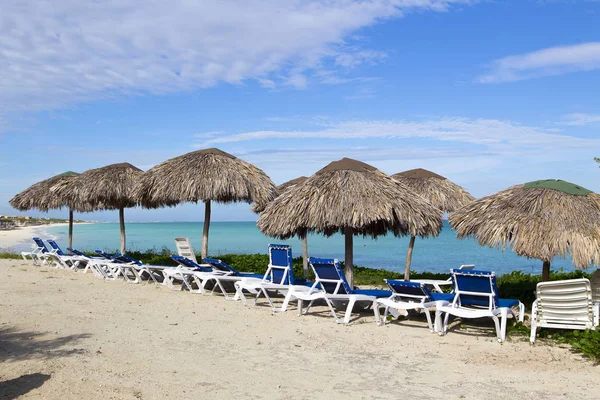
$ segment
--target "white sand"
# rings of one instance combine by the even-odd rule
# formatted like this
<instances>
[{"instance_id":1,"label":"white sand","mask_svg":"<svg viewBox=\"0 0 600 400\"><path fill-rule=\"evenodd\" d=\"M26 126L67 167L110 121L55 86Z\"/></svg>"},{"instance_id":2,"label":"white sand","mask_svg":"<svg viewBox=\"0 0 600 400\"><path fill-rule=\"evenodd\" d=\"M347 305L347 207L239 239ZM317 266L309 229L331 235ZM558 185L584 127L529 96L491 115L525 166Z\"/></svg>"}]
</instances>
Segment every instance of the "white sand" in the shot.
<instances>
[{"instance_id":1,"label":"white sand","mask_svg":"<svg viewBox=\"0 0 600 400\"><path fill-rule=\"evenodd\" d=\"M282 314L273 314L268 307L246 307L238 302L229 302L218 296L207 296L171 291L165 287L148 284L133 285L118 281L103 281L92 275L29 265L20 261L0 260L0 388L9 397L24 393L26 398L53 399L86 399L237 398L260 399L370 398L381 399L415 398L482 399L546 399L559 398L596 399L600 369L565 347L552 347L540 341L531 347L526 338L514 338L501 345L493 338L493 329L483 328L474 332L452 331L443 337L429 333L424 320L407 321L378 328L371 313L363 313L348 326L339 325L319 306L320 313L299 317L294 309Z\"/></svg>"},{"instance_id":2,"label":"white sand","mask_svg":"<svg viewBox=\"0 0 600 400\"><path fill-rule=\"evenodd\" d=\"M11 230L0 230L0 251L6 251L15 252L28 249L34 245L32 238L37 236L45 239L48 235L46 233L49 226L68 226L68 223L58 223L56 224L33 226L29 226L18 228Z\"/></svg>"}]
</instances>

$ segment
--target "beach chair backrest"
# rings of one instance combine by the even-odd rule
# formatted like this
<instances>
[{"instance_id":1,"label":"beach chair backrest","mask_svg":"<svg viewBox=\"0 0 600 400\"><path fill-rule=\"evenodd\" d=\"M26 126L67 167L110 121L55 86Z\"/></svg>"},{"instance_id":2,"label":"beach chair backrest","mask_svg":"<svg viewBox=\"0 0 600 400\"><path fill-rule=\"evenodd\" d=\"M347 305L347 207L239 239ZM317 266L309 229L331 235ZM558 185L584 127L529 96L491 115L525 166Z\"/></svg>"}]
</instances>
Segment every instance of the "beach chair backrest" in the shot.
<instances>
[{"instance_id":1,"label":"beach chair backrest","mask_svg":"<svg viewBox=\"0 0 600 400\"><path fill-rule=\"evenodd\" d=\"M50 246L51 246L53 250L57 255L64 256L66 255L61 249L57 243L53 240L52 239L48 239L47 241Z\"/></svg>"},{"instance_id":2,"label":"beach chair backrest","mask_svg":"<svg viewBox=\"0 0 600 400\"><path fill-rule=\"evenodd\" d=\"M592 300L596 302L600 302L600 270L597 269L591 276L590 282L591 286L592 296Z\"/></svg>"},{"instance_id":3,"label":"beach chair backrest","mask_svg":"<svg viewBox=\"0 0 600 400\"><path fill-rule=\"evenodd\" d=\"M41 239L38 237L33 237L33 240L42 253L49 253L49 251L46 246L42 239Z\"/></svg>"},{"instance_id":4,"label":"beach chair backrest","mask_svg":"<svg viewBox=\"0 0 600 400\"><path fill-rule=\"evenodd\" d=\"M113 256L113 260L119 261L125 263L131 263L142 266L144 264L139 260L133 258L127 255L123 254L115 254L117 255Z\"/></svg>"},{"instance_id":5,"label":"beach chair backrest","mask_svg":"<svg viewBox=\"0 0 600 400\"><path fill-rule=\"evenodd\" d=\"M410 282L398 280L385 279L385 281L395 297L402 299L402 300L426 302L431 301L431 293L424 283L414 282Z\"/></svg>"},{"instance_id":6,"label":"beach chair backrest","mask_svg":"<svg viewBox=\"0 0 600 400\"><path fill-rule=\"evenodd\" d=\"M538 304L538 313L540 321L544 324L567 324L573 326L581 326L593 328L594 324L593 303L592 298L591 285L589 280L584 278L566 280L541 282L536 285L536 296Z\"/></svg>"},{"instance_id":7,"label":"beach chair backrest","mask_svg":"<svg viewBox=\"0 0 600 400\"><path fill-rule=\"evenodd\" d=\"M101 250L97 249L96 248L95 253L96 253L105 258L109 260L111 260L113 259L113 255L111 255ZM120 262L118 260L114 262Z\"/></svg>"},{"instance_id":8,"label":"beach chair backrest","mask_svg":"<svg viewBox=\"0 0 600 400\"><path fill-rule=\"evenodd\" d=\"M188 238L184 238L178 237L180 238L175 238L175 243L177 250L179 256L185 257L197 263L197 259L191 244Z\"/></svg>"},{"instance_id":9,"label":"beach chair backrest","mask_svg":"<svg viewBox=\"0 0 600 400\"><path fill-rule=\"evenodd\" d=\"M488 271L452 269L451 272L454 285L454 292L456 295L454 299L454 303L463 306L471 306L486 307L492 310L498 307L498 292L495 273Z\"/></svg>"},{"instance_id":10,"label":"beach chair backrest","mask_svg":"<svg viewBox=\"0 0 600 400\"><path fill-rule=\"evenodd\" d=\"M294 284L294 278L292 268L292 253L291 246L287 245L270 244L268 248L269 264L263 280L267 280L272 283L286 285Z\"/></svg>"},{"instance_id":11,"label":"beach chair backrest","mask_svg":"<svg viewBox=\"0 0 600 400\"><path fill-rule=\"evenodd\" d=\"M221 271L227 273L232 276L239 276L240 274L241 273L226 263L219 259L209 258L205 258L204 257L203 262L209 264L216 270ZM198 265L197 262L196 265Z\"/></svg>"},{"instance_id":12,"label":"beach chair backrest","mask_svg":"<svg viewBox=\"0 0 600 400\"><path fill-rule=\"evenodd\" d=\"M321 286L323 290L330 294L352 294L352 290L348 283L337 259L330 259L310 257L309 262L315 275L315 282Z\"/></svg>"},{"instance_id":13,"label":"beach chair backrest","mask_svg":"<svg viewBox=\"0 0 600 400\"><path fill-rule=\"evenodd\" d=\"M72 248L67 248L67 250L74 254L79 256L88 257L87 255L80 251L76 249Z\"/></svg>"},{"instance_id":14,"label":"beach chair backrest","mask_svg":"<svg viewBox=\"0 0 600 400\"><path fill-rule=\"evenodd\" d=\"M202 266L192 260L185 257L181 256L172 255L171 258L179 264L186 267L190 268L195 269L202 272L212 272L212 268Z\"/></svg>"}]
</instances>

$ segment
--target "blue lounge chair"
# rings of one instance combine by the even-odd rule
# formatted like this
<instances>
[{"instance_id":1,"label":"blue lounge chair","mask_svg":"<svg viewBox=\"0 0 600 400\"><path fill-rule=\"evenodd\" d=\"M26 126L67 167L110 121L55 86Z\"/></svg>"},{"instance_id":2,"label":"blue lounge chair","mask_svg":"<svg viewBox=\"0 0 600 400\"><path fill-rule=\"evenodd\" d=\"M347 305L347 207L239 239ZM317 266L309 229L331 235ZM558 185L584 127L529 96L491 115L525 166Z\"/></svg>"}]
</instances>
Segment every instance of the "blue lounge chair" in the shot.
<instances>
[{"instance_id":1,"label":"blue lounge chair","mask_svg":"<svg viewBox=\"0 0 600 400\"><path fill-rule=\"evenodd\" d=\"M451 272L454 283L454 298L450 305L438 307L436 313L436 318L440 318L441 313L446 313L440 335L446 334L449 316L453 315L462 318L474 318L491 317L495 324L497 337L500 342L505 341L507 317L509 313L515 317L512 308L519 307L519 321L523 323L524 313L524 306L519 300L499 298L495 272L485 271L452 269Z\"/></svg>"},{"instance_id":2,"label":"blue lounge chair","mask_svg":"<svg viewBox=\"0 0 600 400\"><path fill-rule=\"evenodd\" d=\"M425 313L430 331L433 332L439 331L441 327L441 321L436 319L435 326L432 324L430 312L431 309L435 310L439 307L448 305L454 299L454 294L438 293L431 292L424 282L408 282L401 280L384 280L393 293L389 298L381 298L377 299L374 307L376 321L378 325L383 325L387 320L389 311L399 309L404 311L403 315L407 316L409 310L417 310ZM386 307L382 321L379 308Z\"/></svg>"},{"instance_id":3,"label":"blue lounge chair","mask_svg":"<svg viewBox=\"0 0 600 400\"><path fill-rule=\"evenodd\" d=\"M57 263L64 268L68 268L75 271L82 270L80 271L85 271L86 266L89 259L87 256L83 255L83 256L75 254L71 255L64 253L60 247L55 240L51 239L46 240L52 249L50 252L56 256L51 258Z\"/></svg>"},{"instance_id":4,"label":"blue lounge chair","mask_svg":"<svg viewBox=\"0 0 600 400\"><path fill-rule=\"evenodd\" d=\"M221 260L212 258L203 258L204 262L211 265L214 270L222 273L216 274L210 278L215 284L210 294L214 294L216 288L219 288L220 292L224 295L227 300L238 300L237 295L230 296L227 289L236 292L235 283L242 280L252 280L259 281L263 279L263 274L247 273L240 272L238 271Z\"/></svg>"},{"instance_id":5,"label":"blue lounge chair","mask_svg":"<svg viewBox=\"0 0 600 400\"><path fill-rule=\"evenodd\" d=\"M294 276L292 261L292 251L291 246L287 245L270 244L268 248L269 260L269 264L266 272L260 281L252 280L241 280L235 283L236 291L236 298L240 298L244 304L248 304L244 293L248 292L256 296L253 305L256 305L258 298L263 294L274 311L281 312L286 311L288 305L291 299L288 295L291 290L301 291L302 290L308 291L313 282L309 283L304 279L299 279ZM282 293L286 294L285 298L281 307L275 307L269 292Z\"/></svg>"},{"instance_id":6,"label":"blue lounge chair","mask_svg":"<svg viewBox=\"0 0 600 400\"><path fill-rule=\"evenodd\" d=\"M44 259L41 258L42 255L51 252L47 248L44 242L38 237L32 237L33 240L36 246L32 251L26 252L25 251L21 252L21 255L24 260L27 261L27 257L31 258L33 264L37 265L41 265L44 263Z\"/></svg>"},{"instance_id":7,"label":"blue lounge chair","mask_svg":"<svg viewBox=\"0 0 600 400\"><path fill-rule=\"evenodd\" d=\"M170 257L179 264L177 268L163 269L164 283L173 290L180 290L187 289L192 293L200 293L204 294L208 290L214 289L215 282L213 278L217 275L231 274L230 271L217 270L209 264L199 264L187 257L174 255ZM193 284L195 282L195 288Z\"/></svg>"},{"instance_id":8,"label":"blue lounge chair","mask_svg":"<svg viewBox=\"0 0 600 400\"><path fill-rule=\"evenodd\" d=\"M315 282L307 292L291 293L292 298L298 300L298 308L300 314L306 314L311 307L314 301L321 299L325 300L330 310L332 315L338 323L349 323L353 309L357 305L364 306L365 304L369 306L374 305L378 298L389 298L393 293L388 290L370 290L354 288L350 287L342 270L337 259L328 259L316 258L310 257L309 262L315 276ZM342 321L336 316L335 307L345 309L345 315ZM302 301L310 301L306 310L302 312Z\"/></svg>"}]
</instances>

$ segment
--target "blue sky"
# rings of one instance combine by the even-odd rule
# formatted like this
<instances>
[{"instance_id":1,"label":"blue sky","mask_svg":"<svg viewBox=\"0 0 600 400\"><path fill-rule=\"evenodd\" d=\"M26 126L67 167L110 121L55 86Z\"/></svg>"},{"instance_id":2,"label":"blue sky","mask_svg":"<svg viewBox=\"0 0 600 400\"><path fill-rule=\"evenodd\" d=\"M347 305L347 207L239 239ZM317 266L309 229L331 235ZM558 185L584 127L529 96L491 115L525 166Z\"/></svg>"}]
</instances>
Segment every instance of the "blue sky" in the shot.
<instances>
[{"instance_id":1,"label":"blue sky","mask_svg":"<svg viewBox=\"0 0 600 400\"><path fill-rule=\"evenodd\" d=\"M335 159L350 157L365 161L390 174L421 166L450 178L479 198L518 183L545 178L561 178L600 192L600 170L592 158L600 153L600 2L596 0L566 1L373 0L281 1L277 0L213 1L150 1L88 2L75 0L27 1L3 3L0 26L0 214L21 214L8 205L9 198L34 183L70 169L78 172L125 160L145 170L167 159L199 148L218 147L260 167L278 184L301 175L310 175ZM126 211L126 219L156 221L201 220L203 208L189 203L172 209ZM246 204L213 207L213 220L250 220L255 218ZM85 219L117 221L116 211L78 215ZM65 210L27 214L63 217Z\"/></svg>"}]
</instances>

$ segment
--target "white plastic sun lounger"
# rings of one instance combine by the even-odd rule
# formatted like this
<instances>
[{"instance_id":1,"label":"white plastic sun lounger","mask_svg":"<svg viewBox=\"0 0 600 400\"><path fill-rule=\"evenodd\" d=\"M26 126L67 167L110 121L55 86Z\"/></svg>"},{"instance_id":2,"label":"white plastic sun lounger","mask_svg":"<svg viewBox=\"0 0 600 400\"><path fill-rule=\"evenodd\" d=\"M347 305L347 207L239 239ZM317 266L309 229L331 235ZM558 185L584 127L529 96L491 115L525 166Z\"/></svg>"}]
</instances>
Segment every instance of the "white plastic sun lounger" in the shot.
<instances>
[{"instance_id":1,"label":"white plastic sun lounger","mask_svg":"<svg viewBox=\"0 0 600 400\"><path fill-rule=\"evenodd\" d=\"M253 279L245 279L235 282L236 292L235 297L241 299L243 304L247 305L248 303L245 293L249 293L254 295L254 300L253 305L256 305L258 298L263 294L273 311L280 312L286 311L292 296L288 293L303 291L308 292L310 288L304 279L295 279L292 266L292 251L290 246L284 245L270 244L268 248L269 260L269 264L266 273L260 281ZM280 293L286 295L280 308L276 307L271 296L272 292Z\"/></svg>"},{"instance_id":2,"label":"white plastic sun lounger","mask_svg":"<svg viewBox=\"0 0 600 400\"><path fill-rule=\"evenodd\" d=\"M593 302L590 281L585 278L567 280L543 282L538 283L536 289L536 299L532 306L530 342L535 343L537 327L544 327L558 329L572 329L583 330L588 329L595 330L599 321L600 307L599 303Z\"/></svg>"},{"instance_id":3,"label":"white plastic sun lounger","mask_svg":"<svg viewBox=\"0 0 600 400\"><path fill-rule=\"evenodd\" d=\"M192 246L188 238L184 238L178 237L180 238L175 238L175 243L178 255L186 258L191 260L197 264L196 256Z\"/></svg>"},{"instance_id":4,"label":"white plastic sun lounger","mask_svg":"<svg viewBox=\"0 0 600 400\"><path fill-rule=\"evenodd\" d=\"M51 252L47 248L43 241L38 237L32 237L35 244L35 248L31 251L27 252L28 251L22 251L21 254L23 260L28 261L28 258L30 258L34 265L42 265L44 259L40 258L43 254Z\"/></svg>"},{"instance_id":5,"label":"white plastic sun lounger","mask_svg":"<svg viewBox=\"0 0 600 400\"><path fill-rule=\"evenodd\" d=\"M306 314L309 310L314 302L321 299L325 301L332 315L337 323L349 323L355 305L363 304L369 307L373 305L378 298L389 298L393 292L386 290L352 289L348 283L337 259L326 259L310 257L309 262L315 276L315 283L307 290L303 289L299 290L295 288L288 293L290 300L298 300L298 309L300 315ZM335 311L336 306L345 309L344 318L340 320ZM310 302L305 311L302 310L304 300Z\"/></svg>"},{"instance_id":6,"label":"white plastic sun lounger","mask_svg":"<svg viewBox=\"0 0 600 400\"><path fill-rule=\"evenodd\" d=\"M452 277L445 280L423 279L410 280L410 282L414 282L421 283L425 284L425 285L433 287L434 291L440 293L444 293L443 288L444 287L453 285ZM475 264L463 264L457 269L462 270L472 270L475 268Z\"/></svg>"},{"instance_id":7,"label":"white plastic sun lounger","mask_svg":"<svg viewBox=\"0 0 600 400\"><path fill-rule=\"evenodd\" d=\"M387 322L388 313L393 310L401 310L405 311L401 315L408 316L408 310L416 310L424 313L426 317L430 331L437 332L441 329L441 322L438 314L434 325L432 322L430 312L431 310L436 311L438 307L446 306L453 300L454 296L453 294L431 292L423 282L408 282L401 280L385 280L385 281L393 294L388 298L380 298L375 301L374 308L376 321L378 325L382 325ZM379 308L385 306L385 310L382 321Z\"/></svg>"},{"instance_id":8,"label":"white plastic sun lounger","mask_svg":"<svg viewBox=\"0 0 600 400\"><path fill-rule=\"evenodd\" d=\"M218 289L225 298L227 300L234 301L239 299L235 285L236 282L243 281L250 281L259 282L263 280L264 274L246 273L240 272L230 266L221 260L209 258L204 258L203 261L211 266L214 270L219 272L218 274L214 274L211 276L206 276L207 282L213 282L214 284L212 291L208 294L215 294L215 290ZM227 288L231 288L235 293L232 297L228 292Z\"/></svg>"},{"instance_id":9,"label":"white plastic sun lounger","mask_svg":"<svg viewBox=\"0 0 600 400\"><path fill-rule=\"evenodd\" d=\"M499 298L495 272L485 271L452 269L451 271L454 282L454 298L451 304L437 308L436 319L440 318L440 313L446 313L440 334L445 336L450 314L462 318L482 318L487 317L492 318L495 324L497 337L500 342L505 341L507 318L508 314L516 316L512 308L519 307L519 321L523 323L524 315L524 306L519 300Z\"/></svg>"},{"instance_id":10,"label":"white plastic sun lounger","mask_svg":"<svg viewBox=\"0 0 600 400\"><path fill-rule=\"evenodd\" d=\"M199 293L203 294L207 293L207 287L212 288L209 284L215 285L214 276L227 274L224 272L215 270L208 264L198 264L191 260L182 256L171 256L172 259L178 263L177 267L166 268L162 271L164 276L163 284L173 290L181 290L186 289L192 293ZM194 283L196 287L194 289Z\"/></svg>"}]
</instances>

